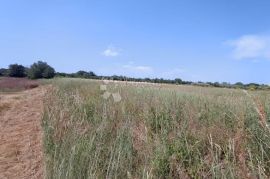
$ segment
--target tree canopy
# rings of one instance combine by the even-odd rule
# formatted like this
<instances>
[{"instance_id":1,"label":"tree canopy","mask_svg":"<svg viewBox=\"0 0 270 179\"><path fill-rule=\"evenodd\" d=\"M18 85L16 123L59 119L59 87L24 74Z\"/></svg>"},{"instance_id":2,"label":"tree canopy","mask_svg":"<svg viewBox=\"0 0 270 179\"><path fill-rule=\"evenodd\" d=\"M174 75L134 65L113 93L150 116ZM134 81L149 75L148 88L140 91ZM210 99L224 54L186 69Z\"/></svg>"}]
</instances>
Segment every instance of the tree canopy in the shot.
<instances>
[{"instance_id":1,"label":"tree canopy","mask_svg":"<svg viewBox=\"0 0 270 179\"><path fill-rule=\"evenodd\" d=\"M53 68L46 63L46 62L39 61L35 63L31 65L31 66L28 71L28 77L32 79L47 78L47 79L49 78L53 78L55 76L55 72L54 68Z\"/></svg>"},{"instance_id":2,"label":"tree canopy","mask_svg":"<svg viewBox=\"0 0 270 179\"><path fill-rule=\"evenodd\" d=\"M8 75L8 76L13 77L25 77L26 75L26 71L24 66L22 65L15 64L11 64L10 66L9 64Z\"/></svg>"}]
</instances>

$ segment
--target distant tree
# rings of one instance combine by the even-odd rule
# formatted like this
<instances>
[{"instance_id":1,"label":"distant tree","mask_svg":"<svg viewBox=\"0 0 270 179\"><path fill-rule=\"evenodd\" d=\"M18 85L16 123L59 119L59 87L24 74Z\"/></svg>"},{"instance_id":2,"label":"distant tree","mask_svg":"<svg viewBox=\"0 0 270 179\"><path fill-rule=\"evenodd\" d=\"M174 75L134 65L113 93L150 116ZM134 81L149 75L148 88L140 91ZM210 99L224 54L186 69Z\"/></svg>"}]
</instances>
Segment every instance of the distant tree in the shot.
<instances>
[{"instance_id":1,"label":"distant tree","mask_svg":"<svg viewBox=\"0 0 270 179\"><path fill-rule=\"evenodd\" d=\"M48 78L46 79L53 78L55 75L55 71L52 67L48 66L47 69L46 67L42 74L43 78Z\"/></svg>"},{"instance_id":2,"label":"distant tree","mask_svg":"<svg viewBox=\"0 0 270 179\"><path fill-rule=\"evenodd\" d=\"M8 74L8 69L2 68L0 70L0 76L7 76Z\"/></svg>"},{"instance_id":3,"label":"distant tree","mask_svg":"<svg viewBox=\"0 0 270 179\"><path fill-rule=\"evenodd\" d=\"M55 76L60 77L72 77L73 74L66 73L62 72L57 72L56 71Z\"/></svg>"},{"instance_id":4,"label":"distant tree","mask_svg":"<svg viewBox=\"0 0 270 179\"><path fill-rule=\"evenodd\" d=\"M94 72L90 71L91 72L88 72L91 77L97 76Z\"/></svg>"},{"instance_id":5,"label":"distant tree","mask_svg":"<svg viewBox=\"0 0 270 179\"><path fill-rule=\"evenodd\" d=\"M213 83L213 86L216 87L220 87L221 85L220 86L219 82L217 82Z\"/></svg>"},{"instance_id":6,"label":"distant tree","mask_svg":"<svg viewBox=\"0 0 270 179\"><path fill-rule=\"evenodd\" d=\"M80 71L77 72L75 76L81 78L89 78L96 77L96 74L93 72L92 71L88 72L80 70Z\"/></svg>"},{"instance_id":7,"label":"distant tree","mask_svg":"<svg viewBox=\"0 0 270 179\"><path fill-rule=\"evenodd\" d=\"M270 86L265 84L261 84L260 87L260 89L267 90L269 90L270 88Z\"/></svg>"},{"instance_id":8,"label":"distant tree","mask_svg":"<svg viewBox=\"0 0 270 179\"><path fill-rule=\"evenodd\" d=\"M231 84L227 82L222 82L222 84L220 84L222 87L231 88Z\"/></svg>"},{"instance_id":9,"label":"distant tree","mask_svg":"<svg viewBox=\"0 0 270 179\"><path fill-rule=\"evenodd\" d=\"M241 82L238 82L233 85L239 86L243 86L245 85Z\"/></svg>"},{"instance_id":10,"label":"distant tree","mask_svg":"<svg viewBox=\"0 0 270 179\"><path fill-rule=\"evenodd\" d=\"M150 78L146 78L142 81L149 82L151 82L151 79Z\"/></svg>"},{"instance_id":11,"label":"distant tree","mask_svg":"<svg viewBox=\"0 0 270 179\"><path fill-rule=\"evenodd\" d=\"M254 83L250 83L246 85L247 89L251 90L255 90L259 88L261 86L258 84Z\"/></svg>"},{"instance_id":12,"label":"distant tree","mask_svg":"<svg viewBox=\"0 0 270 179\"><path fill-rule=\"evenodd\" d=\"M26 75L26 71L24 66L22 65L15 64L11 64L10 66L9 64L8 75L8 76L13 77L25 77Z\"/></svg>"},{"instance_id":13,"label":"distant tree","mask_svg":"<svg viewBox=\"0 0 270 179\"><path fill-rule=\"evenodd\" d=\"M39 61L35 63L31 65L31 66L28 71L28 77L32 79L47 78L53 78L55 75L55 70L45 62Z\"/></svg>"},{"instance_id":14,"label":"distant tree","mask_svg":"<svg viewBox=\"0 0 270 179\"><path fill-rule=\"evenodd\" d=\"M238 82L234 84L234 87L237 88L245 88L245 86L242 82Z\"/></svg>"},{"instance_id":15,"label":"distant tree","mask_svg":"<svg viewBox=\"0 0 270 179\"><path fill-rule=\"evenodd\" d=\"M79 77L83 77L88 73L85 71L79 70L81 71L79 71L75 74Z\"/></svg>"}]
</instances>

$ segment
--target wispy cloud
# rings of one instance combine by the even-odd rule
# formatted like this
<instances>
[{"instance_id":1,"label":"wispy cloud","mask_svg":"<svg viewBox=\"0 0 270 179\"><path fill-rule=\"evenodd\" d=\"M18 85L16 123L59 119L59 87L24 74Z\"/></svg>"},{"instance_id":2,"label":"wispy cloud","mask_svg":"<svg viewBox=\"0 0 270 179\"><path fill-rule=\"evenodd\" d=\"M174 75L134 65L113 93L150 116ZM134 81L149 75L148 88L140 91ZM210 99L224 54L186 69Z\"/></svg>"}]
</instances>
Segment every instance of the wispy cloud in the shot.
<instances>
[{"instance_id":1,"label":"wispy cloud","mask_svg":"<svg viewBox=\"0 0 270 179\"><path fill-rule=\"evenodd\" d=\"M232 54L235 59L254 59L259 58L266 59L270 59L270 36L264 35L244 35L234 40L230 40L225 43L233 48Z\"/></svg>"},{"instance_id":2,"label":"wispy cloud","mask_svg":"<svg viewBox=\"0 0 270 179\"><path fill-rule=\"evenodd\" d=\"M102 54L103 55L107 57L114 57L119 56L122 50L111 45L112 46L108 46L108 48L103 51Z\"/></svg>"},{"instance_id":3,"label":"wispy cloud","mask_svg":"<svg viewBox=\"0 0 270 179\"><path fill-rule=\"evenodd\" d=\"M131 64L127 64L129 65L124 65L122 66L123 68L131 71L140 72L152 72L153 70L153 68L149 66L138 66Z\"/></svg>"}]
</instances>

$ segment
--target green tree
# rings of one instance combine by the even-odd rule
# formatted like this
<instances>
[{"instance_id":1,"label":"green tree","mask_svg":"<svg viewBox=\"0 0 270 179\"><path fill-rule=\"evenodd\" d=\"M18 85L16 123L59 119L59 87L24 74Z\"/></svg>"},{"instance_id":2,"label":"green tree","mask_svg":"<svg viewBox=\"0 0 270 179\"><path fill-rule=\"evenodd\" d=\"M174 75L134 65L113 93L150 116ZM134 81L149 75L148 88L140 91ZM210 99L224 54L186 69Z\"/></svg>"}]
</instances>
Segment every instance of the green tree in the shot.
<instances>
[{"instance_id":1,"label":"green tree","mask_svg":"<svg viewBox=\"0 0 270 179\"><path fill-rule=\"evenodd\" d=\"M182 80L179 78L177 78L174 80L176 84L182 84Z\"/></svg>"},{"instance_id":2,"label":"green tree","mask_svg":"<svg viewBox=\"0 0 270 179\"><path fill-rule=\"evenodd\" d=\"M10 66L9 64L8 75L8 76L13 77L25 77L26 75L26 71L24 66L22 65L15 64L11 64Z\"/></svg>"},{"instance_id":3,"label":"green tree","mask_svg":"<svg viewBox=\"0 0 270 179\"><path fill-rule=\"evenodd\" d=\"M83 70L79 71L76 73L76 77L83 78L91 78L96 77L96 74L95 73L91 71L90 72L82 71Z\"/></svg>"},{"instance_id":4,"label":"green tree","mask_svg":"<svg viewBox=\"0 0 270 179\"><path fill-rule=\"evenodd\" d=\"M8 69L2 68L0 70L0 76L7 76L8 74Z\"/></svg>"},{"instance_id":5,"label":"green tree","mask_svg":"<svg viewBox=\"0 0 270 179\"><path fill-rule=\"evenodd\" d=\"M32 79L47 78L53 78L55 76L55 72L54 68L53 68L46 63L46 62L39 61L35 63L31 65L31 66L28 71L28 77Z\"/></svg>"},{"instance_id":6,"label":"green tree","mask_svg":"<svg viewBox=\"0 0 270 179\"><path fill-rule=\"evenodd\" d=\"M238 82L234 84L234 87L239 88L244 88L245 87L243 83L242 82Z\"/></svg>"}]
</instances>

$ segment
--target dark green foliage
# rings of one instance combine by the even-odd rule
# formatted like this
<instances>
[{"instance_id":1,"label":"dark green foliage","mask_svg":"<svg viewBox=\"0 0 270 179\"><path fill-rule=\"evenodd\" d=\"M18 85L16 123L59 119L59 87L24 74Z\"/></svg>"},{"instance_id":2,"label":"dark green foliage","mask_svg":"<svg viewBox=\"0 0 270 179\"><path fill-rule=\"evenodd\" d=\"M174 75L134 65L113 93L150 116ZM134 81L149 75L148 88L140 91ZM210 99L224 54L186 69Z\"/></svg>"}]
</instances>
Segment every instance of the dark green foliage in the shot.
<instances>
[{"instance_id":1,"label":"dark green foliage","mask_svg":"<svg viewBox=\"0 0 270 179\"><path fill-rule=\"evenodd\" d=\"M75 78L79 78L94 79L99 79L99 78L94 72L90 71L88 72L80 70L81 71L79 71L75 73L69 73L57 72L56 75L58 77L64 77Z\"/></svg>"},{"instance_id":2,"label":"dark green foliage","mask_svg":"<svg viewBox=\"0 0 270 179\"><path fill-rule=\"evenodd\" d=\"M181 79L177 78L174 80L176 84L182 84L183 81Z\"/></svg>"},{"instance_id":3,"label":"dark green foliage","mask_svg":"<svg viewBox=\"0 0 270 179\"><path fill-rule=\"evenodd\" d=\"M10 66L9 64L8 75L8 76L13 77L25 77L26 75L26 71L24 66L22 65L15 64L11 64Z\"/></svg>"},{"instance_id":4,"label":"dark green foliage","mask_svg":"<svg viewBox=\"0 0 270 179\"><path fill-rule=\"evenodd\" d=\"M82 71L78 71L76 74L77 77L84 78L89 78L94 77L97 75L95 73L90 71L91 72Z\"/></svg>"},{"instance_id":5,"label":"dark green foliage","mask_svg":"<svg viewBox=\"0 0 270 179\"><path fill-rule=\"evenodd\" d=\"M55 76L55 70L45 62L39 61L38 62L33 64L28 71L28 77L32 79L47 78L47 79L52 78Z\"/></svg>"},{"instance_id":6,"label":"dark green foliage","mask_svg":"<svg viewBox=\"0 0 270 179\"><path fill-rule=\"evenodd\" d=\"M0 76L7 76L8 74L8 69L2 68L0 70Z\"/></svg>"}]
</instances>

